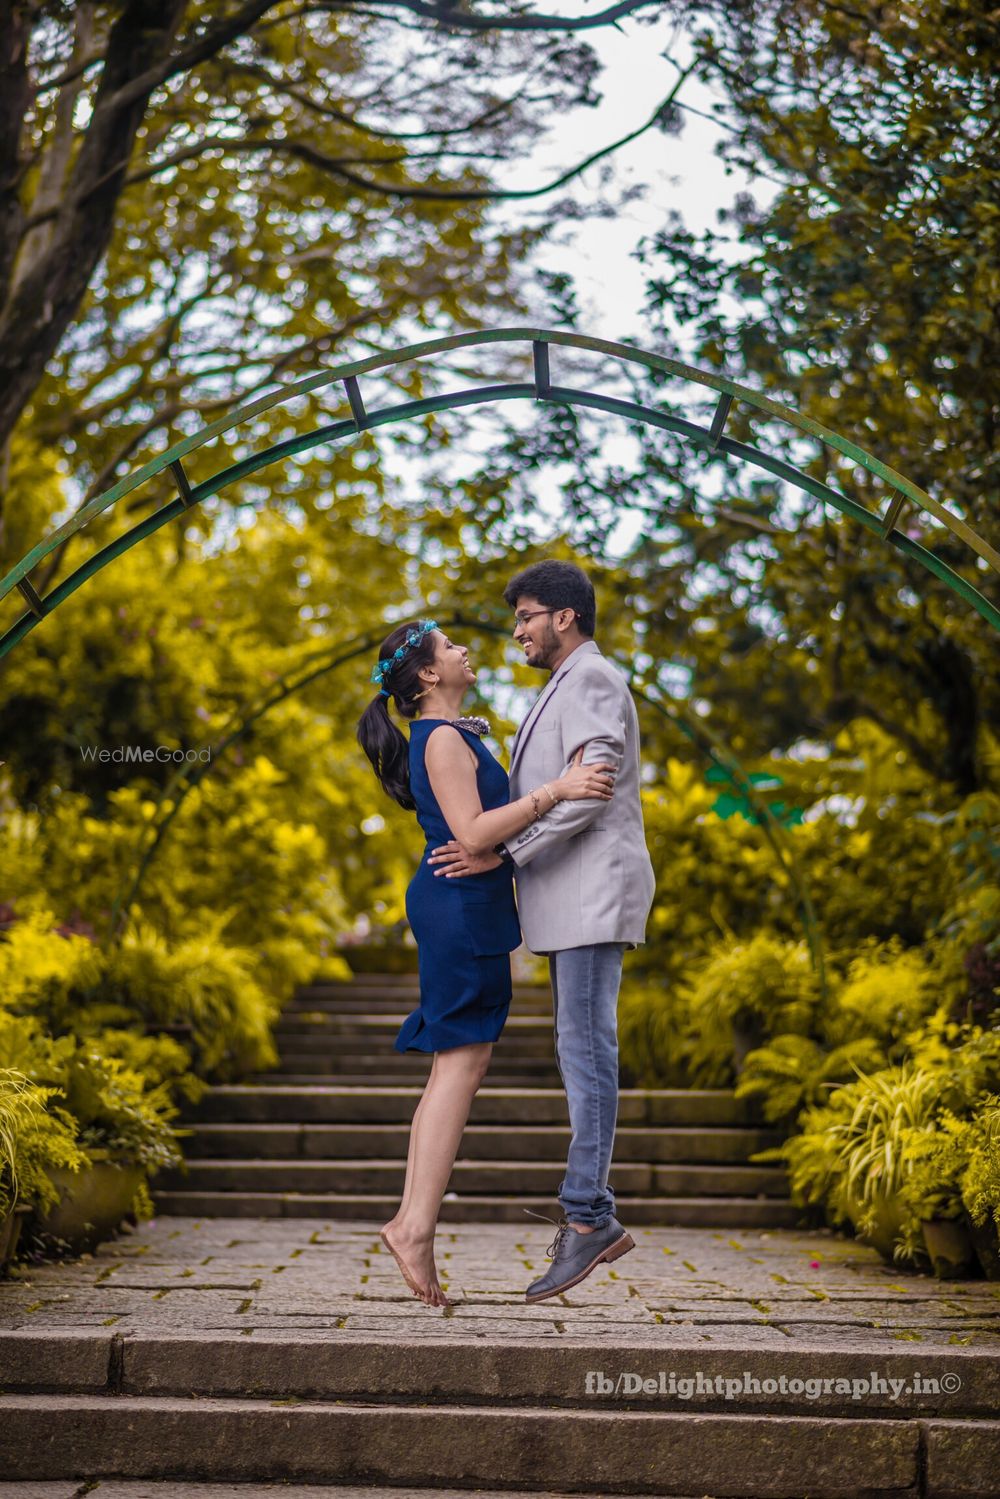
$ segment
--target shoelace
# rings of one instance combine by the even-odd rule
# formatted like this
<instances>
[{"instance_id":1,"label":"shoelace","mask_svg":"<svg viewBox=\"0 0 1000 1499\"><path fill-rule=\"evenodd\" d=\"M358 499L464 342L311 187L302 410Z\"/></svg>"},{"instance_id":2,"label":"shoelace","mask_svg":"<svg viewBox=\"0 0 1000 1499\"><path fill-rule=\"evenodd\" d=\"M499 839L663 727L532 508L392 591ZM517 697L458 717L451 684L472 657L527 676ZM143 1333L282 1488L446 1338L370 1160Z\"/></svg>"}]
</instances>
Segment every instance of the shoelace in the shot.
<instances>
[{"instance_id":1,"label":"shoelace","mask_svg":"<svg viewBox=\"0 0 1000 1499\"><path fill-rule=\"evenodd\" d=\"M558 1254L559 1249L567 1234L571 1231L568 1221L565 1217L560 1220L554 1220L549 1217L525 1208L525 1213L557 1226L557 1233L552 1243L548 1248L546 1252L547 1257L554 1260Z\"/></svg>"}]
</instances>

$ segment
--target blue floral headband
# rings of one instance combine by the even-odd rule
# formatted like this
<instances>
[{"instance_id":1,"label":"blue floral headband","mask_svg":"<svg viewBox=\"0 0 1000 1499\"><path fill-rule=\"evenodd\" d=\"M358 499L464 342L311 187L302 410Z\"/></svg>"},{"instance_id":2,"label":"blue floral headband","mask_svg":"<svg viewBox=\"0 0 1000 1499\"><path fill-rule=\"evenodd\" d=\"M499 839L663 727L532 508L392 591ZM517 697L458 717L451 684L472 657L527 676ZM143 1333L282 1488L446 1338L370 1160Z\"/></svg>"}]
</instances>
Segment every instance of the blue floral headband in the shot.
<instances>
[{"instance_id":1,"label":"blue floral headband","mask_svg":"<svg viewBox=\"0 0 1000 1499\"><path fill-rule=\"evenodd\" d=\"M427 633L437 628L436 620L420 621L420 625L408 634L403 644L398 647L391 658L380 660L372 672L370 680L381 686L381 695L390 696L383 684L386 678L410 648L419 643Z\"/></svg>"}]
</instances>

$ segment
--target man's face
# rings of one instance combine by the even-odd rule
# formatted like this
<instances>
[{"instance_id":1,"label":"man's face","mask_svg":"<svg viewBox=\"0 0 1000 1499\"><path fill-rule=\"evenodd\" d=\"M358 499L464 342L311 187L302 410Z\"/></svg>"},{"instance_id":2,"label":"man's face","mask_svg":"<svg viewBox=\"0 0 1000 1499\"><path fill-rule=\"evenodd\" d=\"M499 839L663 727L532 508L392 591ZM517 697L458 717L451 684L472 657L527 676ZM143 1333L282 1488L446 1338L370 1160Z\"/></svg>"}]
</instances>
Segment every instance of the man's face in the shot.
<instances>
[{"instance_id":1,"label":"man's face","mask_svg":"<svg viewBox=\"0 0 1000 1499\"><path fill-rule=\"evenodd\" d=\"M535 598L523 595L516 600L513 638L523 650L527 664L543 669L550 669L561 648L562 643L553 625L553 614L561 614L565 611L548 609Z\"/></svg>"}]
</instances>

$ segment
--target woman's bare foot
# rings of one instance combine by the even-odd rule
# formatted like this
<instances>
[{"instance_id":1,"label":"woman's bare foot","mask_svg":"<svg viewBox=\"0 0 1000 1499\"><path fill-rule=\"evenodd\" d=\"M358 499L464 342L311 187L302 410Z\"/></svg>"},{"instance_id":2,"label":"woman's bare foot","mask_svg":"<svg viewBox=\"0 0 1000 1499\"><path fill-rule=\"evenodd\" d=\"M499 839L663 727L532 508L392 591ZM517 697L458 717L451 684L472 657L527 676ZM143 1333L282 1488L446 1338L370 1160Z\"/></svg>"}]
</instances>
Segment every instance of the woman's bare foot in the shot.
<instances>
[{"instance_id":1,"label":"woman's bare foot","mask_svg":"<svg viewBox=\"0 0 1000 1499\"><path fill-rule=\"evenodd\" d=\"M384 1226L379 1235L383 1242L395 1259L405 1282L412 1292L428 1305L438 1307L446 1307L451 1305L438 1280L433 1253L433 1235L426 1237L416 1237L409 1235L394 1220Z\"/></svg>"}]
</instances>

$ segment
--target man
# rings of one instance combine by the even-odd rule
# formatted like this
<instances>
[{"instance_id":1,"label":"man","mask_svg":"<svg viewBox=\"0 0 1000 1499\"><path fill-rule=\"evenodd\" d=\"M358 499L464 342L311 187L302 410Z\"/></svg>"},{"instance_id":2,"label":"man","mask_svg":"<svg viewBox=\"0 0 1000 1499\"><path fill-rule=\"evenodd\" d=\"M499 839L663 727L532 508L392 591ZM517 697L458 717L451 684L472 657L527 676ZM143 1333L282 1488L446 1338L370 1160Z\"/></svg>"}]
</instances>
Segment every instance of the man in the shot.
<instances>
[{"instance_id":1,"label":"man","mask_svg":"<svg viewBox=\"0 0 1000 1499\"><path fill-rule=\"evenodd\" d=\"M615 767L612 800L560 802L495 853L514 862L518 909L524 940L531 951L548 956L553 995L556 1057L567 1095L571 1134L566 1173L558 1192L565 1217L551 1249L552 1267L526 1290L529 1303L555 1296L581 1281L602 1261L611 1261L635 1245L614 1214L614 1196L608 1181L618 1103L617 1004L624 950L643 941L655 880L645 842L639 790L639 735L634 704L624 678L604 657L595 642L596 608L593 586L582 570L570 563L545 560L516 575L503 594L515 613L514 636L530 665L549 672L549 682L523 721L514 741L510 773L511 800L562 773L582 747L585 763L607 762ZM469 858L454 842L432 853L438 873L476 873L497 861Z\"/></svg>"}]
</instances>

